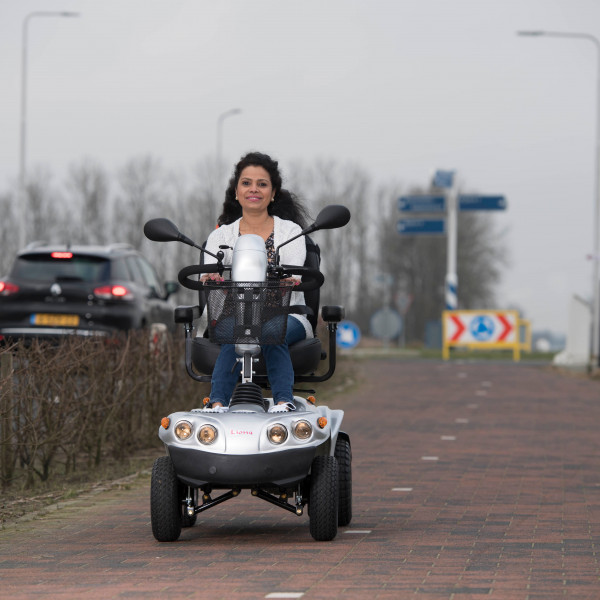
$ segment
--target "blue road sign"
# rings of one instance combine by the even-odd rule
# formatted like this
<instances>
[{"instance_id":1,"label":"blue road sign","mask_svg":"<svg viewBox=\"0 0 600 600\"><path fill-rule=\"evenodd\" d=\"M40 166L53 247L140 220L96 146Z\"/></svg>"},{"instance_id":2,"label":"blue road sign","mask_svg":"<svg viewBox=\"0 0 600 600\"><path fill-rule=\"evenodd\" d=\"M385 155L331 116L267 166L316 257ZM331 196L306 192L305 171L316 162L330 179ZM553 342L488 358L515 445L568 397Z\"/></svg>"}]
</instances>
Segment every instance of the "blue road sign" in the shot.
<instances>
[{"instance_id":1,"label":"blue road sign","mask_svg":"<svg viewBox=\"0 0 600 600\"><path fill-rule=\"evenodd\" d=\"M437 170L434 175L432 183L435 187L442 188L451 188L453 184L454 179L455 171Z\"/></svg>"},{"instance_id":2,"label":"blue road sign","mask_svg":"<svg viewBox=\"0 0 600 600\"><path fill-rule=\"evenodd\" d=\"M476 210L505 210L507 206L506 200L504 196L491 196L469 195L460 195L458 199L459 210L463 211Z\"/></svg>"},{"instance_id":3,"label":"blue road sign","mask_svg":"<svg viewBox=\"0 0 600 600\"><path fill-rule=\"evenodd\" d=\"M361 335L359 327L351 321L343 320L338 325L336 336L336 341L339 348L348 349L355 347L360 340Z\"/></svg>"},{"instance_id":4,"label":"blue road sign","mask_svg":"<svg viewBox=\"0 0 600 600\"><path fill-rule=\"evenodd\" d=\"M441 195L421 195L417 196L403 196L398 199L398 210L406 212L421 212L426 213L445 212L445 198Z\"/></svg>"},{"instance_id":5,"label":"blue road sign","mask_svg":"<svg viewBox=\"0 0 600 600\"><path fill-rule=\"evenodd\" d=\"M494 322L491 318L486 315L479 315L472 320L470 324L470 332L477 341L482 342L488 342L492 337L495 329Z\"/></svg>"},{"instance_id":6,"label":"blue road sign","mask_svg":"<svg viewBox=\"0 0 600 600\"><path fill-rule=\"evenodd\" d=\"M400 219L397 224L397 231L401 234L445 234L445 221L442 219Z\"/></svg>"}]
</instances>

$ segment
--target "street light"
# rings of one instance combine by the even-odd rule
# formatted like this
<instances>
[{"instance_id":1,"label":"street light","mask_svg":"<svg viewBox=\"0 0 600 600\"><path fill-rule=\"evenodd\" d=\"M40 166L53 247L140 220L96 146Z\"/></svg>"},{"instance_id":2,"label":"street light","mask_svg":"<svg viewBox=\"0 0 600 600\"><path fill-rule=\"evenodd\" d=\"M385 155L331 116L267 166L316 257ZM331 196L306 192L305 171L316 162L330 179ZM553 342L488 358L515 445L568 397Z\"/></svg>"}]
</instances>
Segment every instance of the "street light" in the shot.
<instances>
[{"instance_id":1,"label":"street light","mask_svg":"<svg viewBox=\"0 0 600 600\"><path fill-rule=\"evenodd\" d=\"M218 117L217 124L217 143L216 147L217 161L217 167L219 178L220 181L221 164L222 156L221 158L222 150L222 137L223 121L227 118L241 113L243 111L239 108L235 108L227 111L223 113Z\"/></svg>"},{"instance_id":2,"label":"street light","mask_svg":"<svg viewBox=\"0 0 600 600\"><path fill-rule=\"evenodd\" d=\"M27 85L27 42L28 26L31 19L37 17L78 17L80 13L63 11L37 11L29 14L24 18L22 28L21 96L20 142L19 181L18 224L18 247L22 249L25 239L25 212L26 192L25 188L26 182L26 113L27 103L26 99Z\"/></svg>"},{"instance_id":3,"label":"street light","mask_svg":"<svg viewBox=\"0 0 600 600\"><path fill-rule=\"evenodd\" d=\"M596 96L597 111L596 118L596 152L595 185L594 237L593 262L593 279L592 283L593 301L591 324L592 328L592 350L588 368L593 371L598 370L600 351L600 269L600 41L594 35L583 33L540 31L520 31L516 33L521 36L539 37L543 36L550 37L581 39L589 41L593 43L597 51Z\"/></svg>"}]
</instances>

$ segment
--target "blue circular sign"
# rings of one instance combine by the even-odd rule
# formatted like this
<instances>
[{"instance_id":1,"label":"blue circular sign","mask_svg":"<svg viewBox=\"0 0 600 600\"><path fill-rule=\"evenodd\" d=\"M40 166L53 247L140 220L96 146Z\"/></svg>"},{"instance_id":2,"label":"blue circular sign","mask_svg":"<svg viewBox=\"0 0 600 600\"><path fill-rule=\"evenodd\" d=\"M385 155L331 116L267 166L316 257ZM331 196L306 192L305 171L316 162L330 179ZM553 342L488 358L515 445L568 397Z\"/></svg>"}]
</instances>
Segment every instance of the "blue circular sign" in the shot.
<instances>
[{"instance_id":1,"label":"blue circular sign","mask_svg":"<svg viewBox=\"0 0 600 600\"><path fill-rule=\"evenodd\" d=\"M481 315L473 319L470 324L470 332L475 339L480 342L485 342L492 339L495 327L494 321L489 316Z\"/></svg>"},{"instance_id":2,"label":"blue circular sign","mask_svg":"<svg viewBox=\"0 0 600 600\"><path fill-rule=\"evenodd\" d=\"M338 325L336 336L336 340L338 347L346 349L354 348L359 343L361 335L359 327L354 323L347 320L343 320Z\"/></svg>"}]
</instances>

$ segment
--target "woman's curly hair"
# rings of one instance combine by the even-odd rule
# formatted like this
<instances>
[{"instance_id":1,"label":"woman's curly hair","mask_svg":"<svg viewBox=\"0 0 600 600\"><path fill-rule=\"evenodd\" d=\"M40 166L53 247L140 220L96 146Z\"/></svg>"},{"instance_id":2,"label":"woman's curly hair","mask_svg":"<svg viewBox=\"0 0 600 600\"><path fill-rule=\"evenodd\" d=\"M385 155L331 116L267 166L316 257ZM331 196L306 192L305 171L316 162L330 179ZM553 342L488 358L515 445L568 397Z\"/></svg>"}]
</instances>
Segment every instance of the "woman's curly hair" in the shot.
<instances>
[{"instance_id":1,"label":"woman's curly hair","mask_svg":"<svg viewBox=\"0 0 600 600\"><path fill-rule=\"evenodd\" d=\"M302 228L306 226L308 218L307 212L294 194L287 190L282 188L282 181L277 162L268 155L260 152L250 152L241 158L235 166L227 188L221 214L218 220L218 225L230 224L242 216L241 206L236 198L236 190L242 171L249 166L258 166L263 168L268 172L274 192L274 202L269 203L268 211L270 215L295 222Z\"/></svg>"}]
</instances>

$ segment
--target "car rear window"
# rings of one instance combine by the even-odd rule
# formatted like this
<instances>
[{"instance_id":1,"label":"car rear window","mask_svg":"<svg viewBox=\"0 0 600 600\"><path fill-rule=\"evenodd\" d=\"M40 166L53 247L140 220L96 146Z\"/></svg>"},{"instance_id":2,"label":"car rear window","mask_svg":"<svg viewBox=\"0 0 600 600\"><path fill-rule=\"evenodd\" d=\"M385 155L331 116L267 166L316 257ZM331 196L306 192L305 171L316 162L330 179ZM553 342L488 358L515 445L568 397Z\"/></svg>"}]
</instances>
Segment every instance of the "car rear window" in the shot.
<instances>
[{"instance_id":1,"label":"car rear window","mask_svg":"<svg viewBox=\"0 0 600 600\"><path fill-rule=\"evenodd\" d=\"M55 282L74 281L94 282L105 281L109 279L110 267L109 260L101 257L82 255L74 255L70 258L54 258L49 254L31 254L19 257L13 267L12 276L17 279Z\"/></svg>"}]
</instances>

